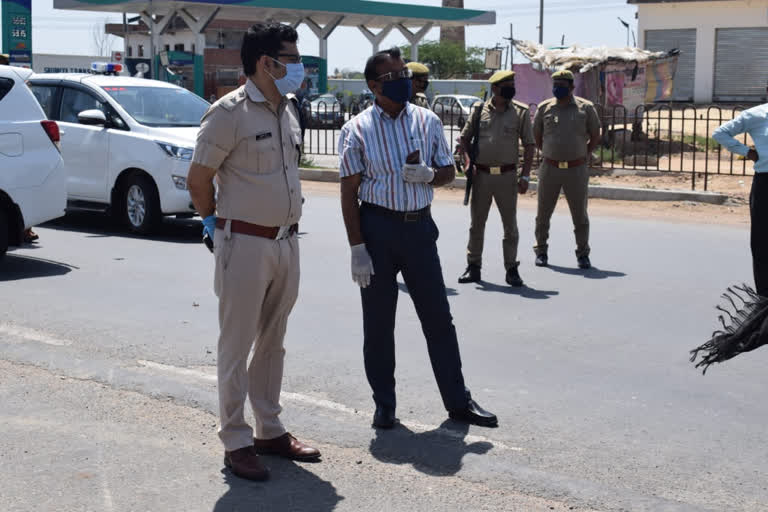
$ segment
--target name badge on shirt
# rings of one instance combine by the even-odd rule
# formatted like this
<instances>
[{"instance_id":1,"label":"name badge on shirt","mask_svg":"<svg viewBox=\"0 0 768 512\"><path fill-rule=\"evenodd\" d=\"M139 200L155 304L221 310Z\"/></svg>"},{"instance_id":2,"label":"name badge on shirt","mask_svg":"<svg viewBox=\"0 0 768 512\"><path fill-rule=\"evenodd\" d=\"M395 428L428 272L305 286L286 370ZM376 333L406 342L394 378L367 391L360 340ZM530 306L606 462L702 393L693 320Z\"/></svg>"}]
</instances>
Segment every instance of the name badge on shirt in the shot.
<instances>
[{"instance_id":1,"label":"name badge on shirt","mask_svg":"<svg viewBox=\"0 0 768 512\"><path fill-rule=\"evenodd\" d=\"M255 135L255 140L258 141L270 138L272 137L272 133L270 132L264 132Z\"/></svg>"}]
</instances>

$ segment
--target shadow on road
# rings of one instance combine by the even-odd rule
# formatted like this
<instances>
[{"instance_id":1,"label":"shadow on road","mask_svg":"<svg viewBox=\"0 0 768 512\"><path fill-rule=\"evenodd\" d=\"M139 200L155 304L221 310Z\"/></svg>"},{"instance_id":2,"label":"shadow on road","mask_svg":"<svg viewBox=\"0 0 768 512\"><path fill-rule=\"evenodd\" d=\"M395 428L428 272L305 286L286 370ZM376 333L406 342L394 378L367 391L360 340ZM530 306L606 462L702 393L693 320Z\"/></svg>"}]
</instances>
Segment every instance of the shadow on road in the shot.
<instances>
[{"instance_id":1,"label":"shadow on road","mask_svg":"<svg viewBox=\"0 0 768 512\"><path fill-rule=\"evenodd\" d=\"M508 285L501 285L484 281L480 281L474 289L487 292L494 292L503 293L511 295L517 295L523 298L540 300L543 299L547 299L553 296L559 295L559 292L554 290L538 290L525 285L521 287L512 287Z\"/></svg>"},{"instance_id":2,"label":"shadow on road","mask_svg":"<svg viewBox=\"0 0 768 512\"><path fill-rule=\"evenodd\" d=\"M603 270L593 266L591 269L582 270L584 269L565 267L550 264L546 267L556 272L569 275L580 275L588 279L603 279L611 277L624 277L627 275L623 272Z\"/></svg>"},{"instance_id":3,"label":"shadow on road","mask_svg":"<svg viewBox=\"0 0 768 512\"><path fill-rule=\"evenodd\" d=\"M86 233L89 238L116 237L131 238L139 240L164 241L178 243L201 243L202 235L202 225L200 219L186 219L164 218L156 232L148 236L144 236L132 233L126 228L107 214L84 212L74 212L43 225L45 228L62 231Z\"/></svg>"},{"instance_id":4,"label":"shadow on road","mask_svg":"<svg viewBox=\"0 0 768 512\"><path fill-rule=\"evenodd\" d=\"M371 440L369 449L372 456L381 462L395 464L410 464L419 471L432 476L453 476L462 468L464 456L469 453L485 454L494 446L488 442L475 442L467 445L465 438L469 430L469 425L446 419L437 429L422 433L416 433L401 424L391 430L377 430L375 438Z\"/></svg>"},{"instance_id":5,"label":"shadow on road","mask_svg":"<svg viewBox=\"0 0 768 512\"><path fill-rule=\"evenodd\" d=\"M403 283L399 281L398 282L398 287L400 291L406 294L410 294L409 293L407 286ZM449 296L457 296L458 294L457 290L453 288L447 287L446 288L446 295Z\"/></svg>"},{"instance_id":6,"label":"shadow on road","mask_svg":"<svg viewBox=\"0 0 768 512\"><path fill-rule=\"evenodd\" d=\"M294 462L279 458L265 457L265 461L271 472L270 480L263 482L254 482L237 477L226 468L221 471L229 488L217 501L212 510L214 512L254 511L278 511L311 510L315 512L329 512L335 509L339 502L344 499L330 482L323 480Z\"/></svg>"},{"instance_id":7,"label":"shadow on road","mask_svg":"<svg viewBox=\"0 0 768 512\"><path fill-rule=\"evenodd\" d=\"M38 258L11 254L7 254L3 260L0 260L0 282L21 280L26 279L57 276L64 275L77 268L60 262Z\"/></svg>"}]
</instances>

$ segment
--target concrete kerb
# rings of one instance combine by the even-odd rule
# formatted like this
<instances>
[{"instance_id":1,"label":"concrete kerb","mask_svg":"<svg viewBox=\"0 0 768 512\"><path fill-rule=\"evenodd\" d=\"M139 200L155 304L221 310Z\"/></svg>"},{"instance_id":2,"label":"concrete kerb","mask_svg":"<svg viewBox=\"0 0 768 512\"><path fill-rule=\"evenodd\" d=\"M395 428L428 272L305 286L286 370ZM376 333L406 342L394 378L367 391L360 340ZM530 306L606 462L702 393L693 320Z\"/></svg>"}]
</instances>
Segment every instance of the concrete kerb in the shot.
<instances>
[{"instance_id":1,"label":"concrete kerb","mask_svg":"<svg viewBox=\"0 0 768 512\"><path fill-rule=\"evenodd\" d=\"M728 195L709 192L702 192L678 190L669 190L589 185L589 197L602 199L636 201L688 201L720 205L725 203L728 199ZM318 169L300 168L300 179L307 181L313 181L338 183L340 179L338 171L331 169ZM463 189L466 185L466 179L459 177L449 187ZM537 182L531 182L529 189L534 192L537 188Z\"/></svg>"}]
</instances>

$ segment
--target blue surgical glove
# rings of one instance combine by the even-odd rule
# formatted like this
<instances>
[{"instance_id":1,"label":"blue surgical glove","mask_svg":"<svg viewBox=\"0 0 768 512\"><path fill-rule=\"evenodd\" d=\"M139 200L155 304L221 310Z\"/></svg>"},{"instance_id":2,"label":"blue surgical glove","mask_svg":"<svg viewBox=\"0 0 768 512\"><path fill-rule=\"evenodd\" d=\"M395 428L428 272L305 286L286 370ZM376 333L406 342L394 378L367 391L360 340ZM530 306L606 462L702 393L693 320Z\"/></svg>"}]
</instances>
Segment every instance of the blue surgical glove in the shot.
<instances>
[{"instance_id":1,"label":"blue surgical glove","mask_svg":"<svg viewBox=\"0 0 768 512\"><path fill-rule=\"evenodd\" d=\"M217 220L215 215L210 215L202 220L203 226L203 236L207 233L209 237L213 240L216 226L216 220Z\"/></svg>"}]
</instances>

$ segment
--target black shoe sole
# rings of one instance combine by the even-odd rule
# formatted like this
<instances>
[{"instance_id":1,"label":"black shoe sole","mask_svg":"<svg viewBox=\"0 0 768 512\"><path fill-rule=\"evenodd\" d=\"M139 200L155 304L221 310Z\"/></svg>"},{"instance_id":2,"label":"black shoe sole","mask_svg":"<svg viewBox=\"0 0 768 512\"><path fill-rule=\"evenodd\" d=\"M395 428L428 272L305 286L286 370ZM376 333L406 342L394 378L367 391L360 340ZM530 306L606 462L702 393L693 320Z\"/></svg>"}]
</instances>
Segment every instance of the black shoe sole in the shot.
<instances>
[{"instance_id":1,"label":"black shoe sole","mask_svg":"<svg viewBox=\"0 0 768 512\"><path fill-rule=\"evenodd\" d=\"M387 430L393 429L397 424L399 422L396 420L392 423L377 423L373 422L371 425L372 428Z\"/></svg>"},{"instance_id":2,"label":"black shoe sole","mask_svg":"<svg viewBox=\"0 0 768 512\"><path fill-rule=\"evenodd\" d=\"M480 279L475 279L467 280L459 279L458 282L460 284L478 283L482 280Z\"/></svg>"},{"instance_id":3,"label":"black shoe sole","mask_svg":"<svg viewBox=\"0 0 768 512\"><path fill-rule=\"evenodd\" d=\"M490 419L483 419L479 418L475 419L469 419L465 417L460 415L455 415L449 412L449 418L455 421L465 423L482 427L494 428L498 427L498 418Z\"/></svg>"}]
</instances>

